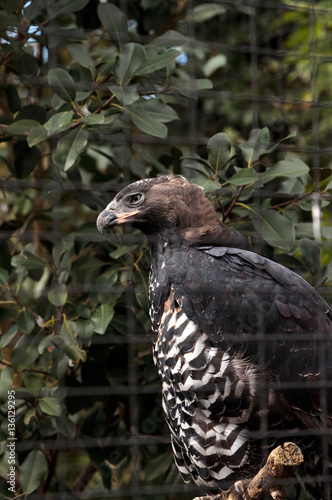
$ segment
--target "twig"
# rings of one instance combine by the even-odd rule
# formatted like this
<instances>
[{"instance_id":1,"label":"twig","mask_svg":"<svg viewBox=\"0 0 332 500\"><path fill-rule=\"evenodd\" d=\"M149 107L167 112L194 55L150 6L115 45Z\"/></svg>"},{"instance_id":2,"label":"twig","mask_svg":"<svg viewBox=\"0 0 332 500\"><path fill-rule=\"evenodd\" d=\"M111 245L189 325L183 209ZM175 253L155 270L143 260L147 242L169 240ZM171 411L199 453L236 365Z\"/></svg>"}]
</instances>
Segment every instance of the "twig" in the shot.
<instances>
[{"instance_id":1,"label":"twig","mask_svg":"<svg viewBox=\"0 0 332 500\"><path fill-rule=\"evenodd\" d=\"M71 489L72 492L83 492L85 489L88 483L93 476L97 470L96 466L93 463L89 462L86 466L81 472L76 479Z\"/></svg>"},{"instance_id":2,"label":"twig","mask_svg":"<svg viewBox=\"0 0 332 500\"><path fill-rule=\"evenodd\" d=\"M224 211L223 216L223 220L224 222L231 213L235 205L239 199L244 189L244 186L241 186L241 187L236 194L232 200L230 205L226 211Z\"/></svg>"},{"instance_id":3,"label":"twig","mask_svg":"<svg viewBox=\"0 0 332 500\"><path fill-rule=\"evenodd\" d=\"M169 30L172 29L181 18L185 9L188 0L183 0L180 4L178 9L171 17L167 24L163 26L156 31L157 36L159 36L163 34Z\"/></svg>"},{"instance_id":4,"label":"twig","mask_svg":"<svg viewBox=\"0 0 332 500\"><path fill-rule=\"evenodd\" d=\"M266 207L268 210L272 210L280 208L300 201L307 198L315 192L315 190L314 189L309 192L302 195L297 198L292 198L292 199L272 206ZM248 216L249 218L249 213L246 214L231 220L230 223L234 223L247 218Z\"/></svg>"},{"instance_id":5,"label":"twig","mask_svg":"<svg viewBox=\"0 0 332 500\"><path fill-rule=\"evenodd\" d=\"M52 374L42 370L30 368L26 368L26 369L21 370L21 372L31 372L40 374L45 375L45 376L54 378L54 376ZM8 362L4 360L0 360L0 365L3 365L12 369L15 371L11 363Z\"/></svg>"}]
</instances>

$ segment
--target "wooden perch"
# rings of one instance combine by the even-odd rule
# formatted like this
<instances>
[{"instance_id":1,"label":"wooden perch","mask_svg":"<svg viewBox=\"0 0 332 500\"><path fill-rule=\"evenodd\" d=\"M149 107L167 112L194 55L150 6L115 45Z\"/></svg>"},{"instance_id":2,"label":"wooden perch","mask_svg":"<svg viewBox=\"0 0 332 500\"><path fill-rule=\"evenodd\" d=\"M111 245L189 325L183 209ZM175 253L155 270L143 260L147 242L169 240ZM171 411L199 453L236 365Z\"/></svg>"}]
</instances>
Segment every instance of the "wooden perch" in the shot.
<instances>
[{"instance_id":1,"label":"wooden perch","mask_svg":"<svg viewBox=\"0 0 332 500\"><path fill-rule=\"evenodd\" d=\"M270 454L265 465L252 480L241 480L235 483L228 491L222 492L216 495L201 497L197 497L193 500L260 500L268 498L275 500L286 500L284 487L280 483L285 479L291 477L296 469L303 461L303 456L301 451L298 446L293 443L289 442L274 449Z\"/></svg>"}]
</instances>

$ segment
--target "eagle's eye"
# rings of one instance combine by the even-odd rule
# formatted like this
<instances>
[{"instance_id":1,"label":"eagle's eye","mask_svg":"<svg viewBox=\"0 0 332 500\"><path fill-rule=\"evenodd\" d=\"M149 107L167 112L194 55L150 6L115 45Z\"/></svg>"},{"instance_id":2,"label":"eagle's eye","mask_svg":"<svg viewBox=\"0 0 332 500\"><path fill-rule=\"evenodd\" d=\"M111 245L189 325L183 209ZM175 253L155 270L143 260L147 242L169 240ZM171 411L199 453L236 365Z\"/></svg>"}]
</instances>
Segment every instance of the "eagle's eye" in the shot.
<instances>
[{"instance_id":1,"label":"eagle's eye","mask_svg":"<svg viewBox=\"0 0 332 500\"><path fill-rule=\"evenodd\" d=\"M128 204L133 206L141 204L144 200L144 195L141 193L135 193L129 196L128 196L127 200Z\"/></svg>"}]
</instances>

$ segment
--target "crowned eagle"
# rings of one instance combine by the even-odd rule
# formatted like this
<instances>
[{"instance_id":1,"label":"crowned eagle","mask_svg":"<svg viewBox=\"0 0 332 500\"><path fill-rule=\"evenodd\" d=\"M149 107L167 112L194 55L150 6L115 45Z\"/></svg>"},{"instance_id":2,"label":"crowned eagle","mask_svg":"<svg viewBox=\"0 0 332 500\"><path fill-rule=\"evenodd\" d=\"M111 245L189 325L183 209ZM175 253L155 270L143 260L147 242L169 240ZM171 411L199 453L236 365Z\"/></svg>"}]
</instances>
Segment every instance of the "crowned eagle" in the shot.
<instances>
[{"instance_id":1,"label":"crowned eagle","mask_svg":"<svg viewBox=\"0 0 332 500\"><path fill-rule=\"evenodd\" d=\"M312 480L315 500L326 499L328 476L332 398L328 383L332 377L332 309L314 288L293 271L249 249L244 238L235 230L220 223L215 210L201 188L179 176L163 176L132 183L117 194L98 218L97 225L99 232L120 224L129 224L141 230L147 237L151 258L149 297L154 361L161 379L163 408L168 425L176 464L185 481L191 479L206 492L213 493L226 489L237 480L252 477L259 469L268 449L278 443L291 440L299 443L305 455L305 473L316 477Z\"/></svg>"}]
</instances>

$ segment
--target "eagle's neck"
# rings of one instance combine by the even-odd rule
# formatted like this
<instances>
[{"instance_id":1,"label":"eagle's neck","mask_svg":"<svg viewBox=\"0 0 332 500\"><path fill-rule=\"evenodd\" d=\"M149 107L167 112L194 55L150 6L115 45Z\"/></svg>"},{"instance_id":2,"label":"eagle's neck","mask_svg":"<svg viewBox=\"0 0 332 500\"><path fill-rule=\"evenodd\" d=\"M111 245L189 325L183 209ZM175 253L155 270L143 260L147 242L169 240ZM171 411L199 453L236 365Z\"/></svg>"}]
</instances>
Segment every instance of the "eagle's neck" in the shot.
<instances>
[{"instance_id":1,"label":"eagle's neck","mask_svg":"<svg viewBox=\"0 0 332 500\"><path fill-rule=\"evenodd\" d=\"M152 325L152 330L156 332L160 323L165 301L169 295L171 283L187 272L186 258L188 246L185 240L178 234L171 232L171 233L155 235L155 238L148 238L151 260L149 283L150 314Z\"/></svg>"},{"instance_id":2,"label":"eagle's neck","mask_svg":"<svg viewBox=\"0 0 332 500\"><path fill-rule=\"evenodd\" d=\"M202 246L215 246L247 249L249 248L246 240L242 235L235 230L217 221L213 225L190 228L184 232L184 238L188 245L197 247Z\"/></svg>"},{"instance_id":3,"label":"eagle's neck","mask_svg":"<svg viewBox=\"0 0 332 500\"><path fill-rule=\"evenodd\" d=\"M172 249L179 248L182 250L187 247L213 246L222 247L227 247L245 249L249 248L246 238L234 229L223 224L216 218L209 221L209 223L190 225L181 224L177 225L173 228L168 228L155 234L147 234L151 255L155 253L155 248L161 254L164 248Z\"/></svg>"}]
</instances>

